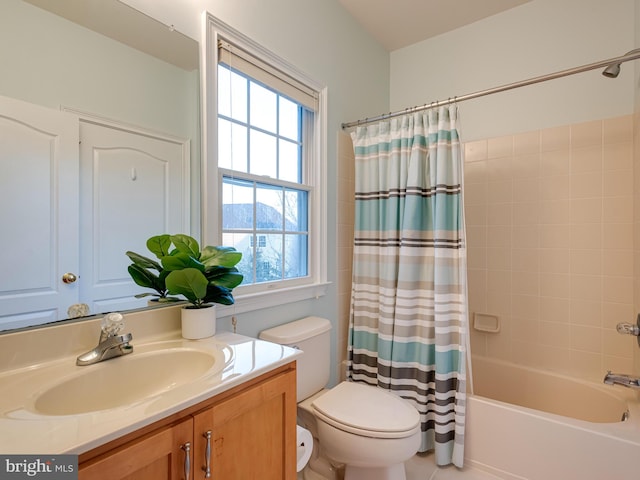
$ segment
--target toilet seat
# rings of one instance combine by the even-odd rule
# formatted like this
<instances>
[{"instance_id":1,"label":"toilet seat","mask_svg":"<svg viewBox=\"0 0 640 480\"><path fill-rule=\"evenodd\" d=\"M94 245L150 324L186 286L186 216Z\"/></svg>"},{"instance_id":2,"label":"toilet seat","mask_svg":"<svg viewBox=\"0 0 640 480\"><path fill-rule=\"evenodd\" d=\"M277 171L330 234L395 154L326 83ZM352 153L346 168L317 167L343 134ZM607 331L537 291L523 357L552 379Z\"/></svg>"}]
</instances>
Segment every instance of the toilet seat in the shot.
<instances>
[{"instance_id":1,"label":"toilet seat","mask_svg":"<svg viewBox=\"0 0 640 480\"><path fill-rule=\"evenodd\" d=\"M315 414L318 418L339 429L357 435L376 438L403 438L415 434L420 428L420 417L418 411L407 402L395 395L382 389L361 383L349 382L342 382L323 395L313 401L312 406Z\"/></svg>"}]
</instances>

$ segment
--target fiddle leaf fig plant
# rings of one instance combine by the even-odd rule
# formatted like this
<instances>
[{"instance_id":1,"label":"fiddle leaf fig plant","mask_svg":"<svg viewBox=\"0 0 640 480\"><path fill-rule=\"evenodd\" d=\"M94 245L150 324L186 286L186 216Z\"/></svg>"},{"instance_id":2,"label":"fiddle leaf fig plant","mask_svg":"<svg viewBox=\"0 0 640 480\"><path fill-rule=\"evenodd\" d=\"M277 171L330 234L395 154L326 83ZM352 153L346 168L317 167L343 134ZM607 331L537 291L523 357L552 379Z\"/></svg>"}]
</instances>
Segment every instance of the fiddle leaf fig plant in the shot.
<instances>
[{"instance_id":1,"label":"fiddle leaf fig plant","mask_svg":"<svg viewBox=\"0 0 640 480\"><path fill-rule=\"evenodd\" d=\"M158 302L162 303L179 301L179 298L168 296L168 290L165 283L166 278L169 272L163 268L160 262L131 251L127 251L126 254L133 263L128 267L128 271L134 282L141 287L153 289L157 293L146 292L135 295L136 298L141 298L149 296L157 297ZM149 238L146 243L147 247L159 260L169 254L169 250L171 246L170 235L160 235Z\"/></svg>"},{"instance_id":2,"label":"fiddle leaf fig plant","mask_svg":"<svg viewBox=\"0 0 640 480\"><path fill-rule=\"evenodd\" d=\"M188 235L180 234L170 236L171 243L176 247L160 259L164 270L169 272L165 279L167 288L170 294L184 296L191 304L191 308L202 308L209 307L213 302L229 306L235 302L231 291L243 281L243 276L235 266L242 259L242 253L232 247L218 246L207 246L201 250L197 241Z\"/></svg>"}]
</instances>

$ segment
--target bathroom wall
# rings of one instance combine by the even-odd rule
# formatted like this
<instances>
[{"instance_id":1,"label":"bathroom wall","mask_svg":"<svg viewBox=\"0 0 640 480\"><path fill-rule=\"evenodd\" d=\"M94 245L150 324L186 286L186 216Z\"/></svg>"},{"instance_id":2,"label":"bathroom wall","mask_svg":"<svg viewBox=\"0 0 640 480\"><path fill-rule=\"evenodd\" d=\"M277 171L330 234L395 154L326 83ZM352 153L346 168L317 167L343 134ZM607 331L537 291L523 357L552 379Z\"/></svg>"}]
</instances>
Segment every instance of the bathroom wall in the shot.
<instances>
[{"instance_id":1,"label":"bathroom wall","mask_svg":"<svg viewBox=\"0 0 640 480\"><path fill-rule=\"evenodd\" d=\"M347 357L348 335L352 279L353 243L355 216L355 158L351 136L344 132L338 132L338 255L338 272L337 276L338 302L338 334L337 343L339 356L338 361L343 362Z\"/></svg>"},{"instance_id":2,"label":"bathroom wall","mask_svg":"<svg viewBox=\"0 0 640 480\"><path fill-rule=\"evenodd\" d=\"M337 138L341 123L388 110L389 100L389 54L364 31L337 1L295 0L233 0L204 0L196 2L185 2L149 0L124 0L124 2L198 40L201 36L202 11L206 10L218 18L271 50L328 88L327 155L327 202L328 254L326 260L329 280L332 284L326 296L251 313L238 315L238 333L256 335L263 329L309 315L318 315L331 319L334 327L332 344L334 363L332 382L338 375L337 360L342 356L343 340L338 341L338 308L344 304L344 296L338 293L337 283L344 274L344 264L338 257L342 233L340 227L338 193L339 186L338 171L340 167ZM228 318L218 321L219 329L232 329Z\"/></svg>"},{"instance_id":3,"label":"bathroom wall","mask_svg":"<svg viewBox=\"0 0 640 480\"><path fill-rule=\"evenodd\" d=\"M640 64L634 61L634 172L634 297L635 313L640 312ZM640 45L640 0L635 0L635 14L634 18L635 24L636 45ZM634 371L640 375L640 347L634 350L635 367Z\"/></svg>"},{"instance_id":4,"label":"bathroom wall","mask_svg":"<svg viewBox=\"0 0 640 480\"><path fill-rule=\"evenodd\" d=\"M594 0L534 0L523 5L453 31L391 53L391 111L462 95L622 55L635 47L633 0L617 0L613 3ZM605 118L633 113L633 63L623 65L621 75L614 81L592 71L460 103L463 141L470 141Z\"/></svg>"},{"instance_id":5,"label":"bathroom wall","mask_svg":"<svg viewBox=\"0 0 640 480\"><path fill-rule=\"evenodd\" d=\"M482 333L471 329L471 348L474 353L599 381L607 370L628 372L633 370L633 359L636 342L615 332L616 323L634 319L633 290L633 115L617 117L465 143L465 208L468 242L469 311L497 315L501 328L498 333Z\"/></svg>"},{"instance_id":6,"label":"bathroom wall","mask_svg":"<svg viewBox=\"0 0 640 480\"><path fill-rule=\"evenodd\" d=\"M634 339L614 334L615 322L633 321L640 305L639 267L632 269L633 262L640 266L640 248L632 233L639 230L638 188L633 188L634 168L633 157L634 74L638 62L624 64L619 78L610 80L593 71L460 103L461 133L467 155L466 203L469 227L470 298L473 310L498 315L504 322L500 335L474 334L472 348L475 353L487 354L561 371L600 381L607 368L640 372L640 359ZM391 53L391 110L453 97L617 56L636 47L637 0L620 0L614 7L598 0L534 1L440 36Z\"/></svg>"}]
</instances>

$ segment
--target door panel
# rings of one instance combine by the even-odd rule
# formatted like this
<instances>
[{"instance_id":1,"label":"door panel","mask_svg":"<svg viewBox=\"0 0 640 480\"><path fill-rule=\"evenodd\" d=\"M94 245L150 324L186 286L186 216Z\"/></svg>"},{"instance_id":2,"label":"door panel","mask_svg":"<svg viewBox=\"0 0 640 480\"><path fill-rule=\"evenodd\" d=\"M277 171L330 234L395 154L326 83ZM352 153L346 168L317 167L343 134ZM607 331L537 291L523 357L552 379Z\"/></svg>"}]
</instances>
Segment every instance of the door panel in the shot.
<instances>
[{"instance_id":1,"label":"door panel","mask_svg":"<svg viewBox=\"0 0 640 480\"><path fill-rule=\"evenodd\" d=\"M125 127L80 121L81 150L81 259L82 269L81 298L91 300L91 311L112 311L146 306L147 299L135 299L134 295L145 290L133 283L127 271L130 262L124 252L131 250L146 256L153 255L146 249L146 241L150 236L166 233L189 233L189 151L187 141L152 135Z\"/></svg>"},{"instance_id":2,"label":"door panel","mask_svg":"<svg viewBox=\"0 0 640 480\"><path fill-rule=\"evenodd\" d=\"M65 284L61 277L66 271L78 275L78 120L75 115L0 96L0 221L3 233L0 237L0 247L3 268L0 277L0 330L43 323L67 317L67 307L78 300L78 283Z\"/></svg>"}]
</instances>

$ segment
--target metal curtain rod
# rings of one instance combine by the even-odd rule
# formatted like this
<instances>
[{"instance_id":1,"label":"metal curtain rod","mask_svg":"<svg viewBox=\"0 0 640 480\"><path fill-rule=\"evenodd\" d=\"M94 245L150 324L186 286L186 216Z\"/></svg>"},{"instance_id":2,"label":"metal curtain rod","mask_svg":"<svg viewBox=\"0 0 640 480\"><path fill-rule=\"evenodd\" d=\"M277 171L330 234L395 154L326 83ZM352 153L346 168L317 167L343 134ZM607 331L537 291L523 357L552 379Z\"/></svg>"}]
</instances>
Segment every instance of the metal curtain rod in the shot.
<instances>
[{"instance_id":1,"label":"metal curtain rod","mask_svg":"<svg viewBox=\"0 0 640 480\"><path fill-rule=\"evenodd\" d=\"M618 64L633 60L640 58L640 48L621 56L560 71L553 73L532 78L468 94L413 107L407 108L403 110L368 118L342 124L343 129L372 123L377 121L395 117L428 109L477 98L526 86L584 72L609 66L611 64Z\"/></svg>"}]
</instances>

